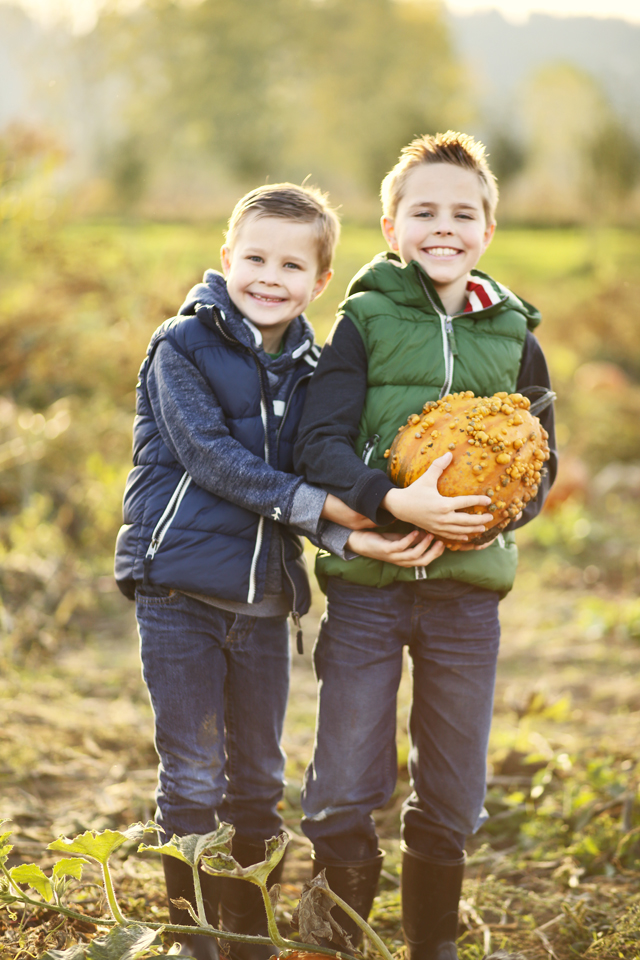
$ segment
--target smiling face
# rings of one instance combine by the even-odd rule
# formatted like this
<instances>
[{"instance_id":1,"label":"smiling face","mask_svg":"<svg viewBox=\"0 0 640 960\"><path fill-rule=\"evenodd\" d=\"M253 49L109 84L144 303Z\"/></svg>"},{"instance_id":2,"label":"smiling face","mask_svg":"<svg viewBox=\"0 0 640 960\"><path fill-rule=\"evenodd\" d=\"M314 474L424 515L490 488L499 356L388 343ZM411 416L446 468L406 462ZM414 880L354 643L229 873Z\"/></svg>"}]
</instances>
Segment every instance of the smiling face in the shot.
<instances>
[{"instance_id":1,"label":"smiling face","mask_svg":"<svg viewBox=\"0 0 640 960\"><path fill-rule=\"evenodd\" d=\"M405 263L416 260L430 277L448 314L457 313L464 309L469 271L474 268L490 242L496 225L486 223L480 179L475 171L447 163L425 164L417 165L409 174L394 218L382 217L383 233L392 250L398 252Z\"/></svg>"},{"instance_id":2,"label":"smiling face","mask_svg":"<svg viewBox=\"0 0 640 960\"><path fill-rule=\"evenodd\" d=\"M241 313L262 332L264 350L273 354L278 350L282 336L293 319L301 314L312 300L319 296L331 278L331 270L319 274L318 257L318 240L315 224L295 221L277 217L262 217L251 215L245 218L235 235L232 246L224 245L221 251L222 266L230 297Z\"/></svg>"}]
</instances>

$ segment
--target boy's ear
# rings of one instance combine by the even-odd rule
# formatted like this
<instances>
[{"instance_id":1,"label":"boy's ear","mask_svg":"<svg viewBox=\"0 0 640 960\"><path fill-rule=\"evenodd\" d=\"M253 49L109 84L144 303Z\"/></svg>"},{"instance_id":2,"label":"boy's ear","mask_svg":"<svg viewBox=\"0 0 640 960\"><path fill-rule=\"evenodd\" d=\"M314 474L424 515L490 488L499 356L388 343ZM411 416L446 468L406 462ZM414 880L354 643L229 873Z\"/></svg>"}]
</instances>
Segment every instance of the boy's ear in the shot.
<instances>
[{"instance_id":1,"label":"boy's ear","mask_svg":"<svg viewBox=\"0 0 640 960\"><path fill-rule=\"evenodd\" d=\"M317 279L312 291L311 300L315 299L323 293L333 276L333 270L330 269L322 274Z\"/></svg>"},{"instance_id":2,"label":"boy's ear","mask_svg":"<svg viewBox=\"0 0 640 960\"><path fill-rule=\"evenodd\" d=\"M229 246L224 244L221 249L220 254L222 270L224 276L227 277L230 271L231 261L231 251Z\"/></svg>"},{"instance_id":3,"label":"boy's ear","mask_svg":"<svg viewBox=\"0 0 640 960\"><path fill-rule=\"evenodd\" d=\"M483 253L485 252L491 242L495 231L496 225L495 221L488 225L485 231L483 241Z\"/></svg>"},{"instance_id":4,"label":"boy's ear","mask_svg":"<svg viewBox=\"0 0 640 960\"><path fill-rule=\"evenodd\" d=\"M397 239L395 235L395 228L394 221L390 218L383 216L381 219L381 228L384 236L388 244L393 251L398 251L399 247Z\"/></svg>"}]
</instances>

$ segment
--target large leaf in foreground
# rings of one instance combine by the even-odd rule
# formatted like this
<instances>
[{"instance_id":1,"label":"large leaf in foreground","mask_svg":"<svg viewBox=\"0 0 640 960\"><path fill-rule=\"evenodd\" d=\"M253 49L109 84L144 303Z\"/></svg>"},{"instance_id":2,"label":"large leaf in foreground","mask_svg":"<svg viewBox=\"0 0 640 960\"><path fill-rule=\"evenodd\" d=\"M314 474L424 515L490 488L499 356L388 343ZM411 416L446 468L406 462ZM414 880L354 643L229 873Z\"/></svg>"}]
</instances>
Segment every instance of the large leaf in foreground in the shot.
<instances>
[{"instance_id":1,"label":"large leaf in foreground","mask_svg":"<svg viewBox=\"0 0 640 960\"><path fill-rule=\"evenodd\" d=\"M88 946L86 953L87 960L134 960L146 953L155 940L160 945L159 930L151 930L143 924L131 924L125 927L121 926L114 927L106 936L94 939Z\"/></svg>"},{"instance_id":2,"label":"large leaf in foreground","mask_svg":"<svg viewBox=\"0 0 640 960\"><path fill-rule=\"evenodd\" d=\"M265 860L244 868L231 856L225 853L203 858L202 865L205 872L215 875L221 875L241 878L257 884L264 887L271 872L283 857L289 838L285 833L273 838L265 842Z\"/></svg>"},{"instance_id":3,"label":"large leaf in foreground","mask_svg":"<svg viewBox=\"0 0 640 960\"><path fill-rule=\"evenodd\" d=\"M135 960L148 952L150 946L156 941L160 945L159 935L162 930L152 930L141 924L132 924L125 927L119 926L112 929L106 936L97 938L88 944L76 944L65 950L51 949L41 956L41 960Z\"/></svg>"},{"instance_id":4,"label":"large leaf in foreground","mask_svg":"<svg viewBox=\"0 0 640 960\"><path fill-rule=\"evenodd\" d=\"M19 865L11 868L9 872L12 880L18 883L25 883L37 891L43 898L46 902L51 902L53 898L53 888L50 880L38 865L33 863Z\"/></svg>"},{"instance_id":5,"label":"large leaf in foreground","mask_svg":"<svg viewBox=\"0 0 640 960\"><path fill-rule=\"evenodd\" d=\"M293 912L291 923L294 928L298 930L303 942L319 945L325 945L328 941L332 941L353 951L353 945L348 935L331 915L331 911L336 905L326 892L328 886L324 870L311 880L304 883L299 903Z\"/></svg>"},{"instance_id":6,"label":"large leaf in foreground","mask_svg":"<svg viewBox=\"0 0 640 960\"><path fill-rule=\"evenodd\" d=\"M64 877L71 877L80 881L82 875L83 865L88 863L88 861L80 857L75 858L63 858L56 862L53 867L52 874L54 881Z\"/></svg>"},{"instance_id":7,"label":"large leaf in foreground","mask_svg":"<svg viewBox=\"0 0 640 960\"><path fill-rule=\"evenodd\" d=\"M12 830L0 832L0 864L5 863L10 853L13 848L12 844L7 843L8 838L11 836ZM7 820L2 820L0 823L0 831L1 831L3 827L11 821Z\"/></svg>"},{"instance_id":8,"label":"large leaf in foreground","mask_svg":"<svg viewBox=\"0 0 640 960\"><path fill-rule=\"evenodd\" d=\"M55 949L48 950L41 956L40 960L86 960L86 956L87 944L75 944L71 947L63 950Z\"/></svg>"},{"instance_id":9,"label":"large leaf in foreground","mask_svg":"<svg viewBox=\"0 0 640 960\"><path fill-rule=\"evenodd\" d=\"M48 844L47 849L75 855L90 857L104 866L115 851L128 841L140 839L145 832L157 828L156 824L150 821L146 824L138 823L133 825L126 831L113 831L108 829L103 831L88 831L74 838L60 837Z\"/></svg>"},{"instance_id":10,"label":"large leaf in foreground","mask_svg":"<svg viewBox=\"0 0 640 960\"><path fill-rule=\"evenodd\" d=\"M232 825L225 823L221 823L217 830L204 835L192 834L181 837L174 836L165 844L158 846L142 844L138 847L138 852L152 851L171 856L193 866L198 863L204 854L208 852L223 856L228 855L229 848L235 831Z\"/></svg>"}]
</instances>

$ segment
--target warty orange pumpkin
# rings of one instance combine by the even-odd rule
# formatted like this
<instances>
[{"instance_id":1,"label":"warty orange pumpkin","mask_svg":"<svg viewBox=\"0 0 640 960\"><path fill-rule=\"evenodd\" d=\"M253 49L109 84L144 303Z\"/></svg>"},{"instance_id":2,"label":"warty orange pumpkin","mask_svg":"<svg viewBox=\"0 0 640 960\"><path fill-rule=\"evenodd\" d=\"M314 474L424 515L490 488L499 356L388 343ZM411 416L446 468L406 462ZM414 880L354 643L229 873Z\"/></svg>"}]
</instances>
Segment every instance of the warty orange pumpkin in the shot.
<instances>
[{"instance_id":1,"label":"warty orange pumpkin","mask_svg":"<svg viewBox=\"0 0 640 960\"><path fill-rule=\"evenodd\" d=\"M406 424L400 426L390 449L385 451L390 479L403 488L422 475L437 458L450 451L453 458L438 482L438 491L445 496L484 494L492 499L487 507L469 508L466 512L479 514L490 512L494 516L483 533L469 535L469 541L452 541L440 538L450 550L468 550L491 540L513 520L528 502L536 497L549 453L548 436L537 417L530 412L531 400L518 393L499 392L490 397L476 397L470 390L425 403L421 413L410 415Z\"/></svg>"}]
</instances>

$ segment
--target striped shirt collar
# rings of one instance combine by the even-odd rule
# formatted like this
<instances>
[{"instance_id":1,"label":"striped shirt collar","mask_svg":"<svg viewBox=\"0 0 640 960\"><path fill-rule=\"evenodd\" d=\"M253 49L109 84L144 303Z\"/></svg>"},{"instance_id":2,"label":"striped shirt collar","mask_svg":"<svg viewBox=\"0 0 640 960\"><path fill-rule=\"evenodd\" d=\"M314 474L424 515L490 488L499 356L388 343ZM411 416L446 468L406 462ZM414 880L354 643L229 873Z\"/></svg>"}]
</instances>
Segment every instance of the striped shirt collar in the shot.
<instances>
[{"instance_id":1,"label":"striped shirt collar","mask_svg":"<svg viewBox=\"0 0 640 960\"><path fill-rule=\"evenodd\" d=\"M475 312L489 307L499 302L502 298L489 281L478 277L476 277L467 283L466 289L468 298L463 313Z\"/></svg>"}]
</instances>

